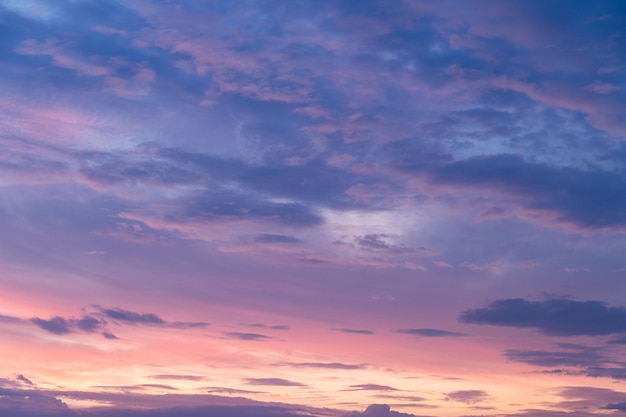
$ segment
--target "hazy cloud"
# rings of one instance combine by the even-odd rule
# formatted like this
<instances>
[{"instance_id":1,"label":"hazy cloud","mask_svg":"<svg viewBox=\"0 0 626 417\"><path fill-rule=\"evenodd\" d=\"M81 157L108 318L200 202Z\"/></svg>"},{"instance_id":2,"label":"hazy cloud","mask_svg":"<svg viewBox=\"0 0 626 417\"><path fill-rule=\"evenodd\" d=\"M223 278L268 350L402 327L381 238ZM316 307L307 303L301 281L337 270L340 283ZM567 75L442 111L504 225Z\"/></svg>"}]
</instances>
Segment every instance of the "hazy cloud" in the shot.
<instances>
[{"instance_id":1,"label":"hazy cloud","mask_svg":"<svg viewBox=\"0 0 626 417\"><path fill-rule=\"evenodd\" d=\"M350 390L376 391L398 391L398 389L389 386L376 384L357 384L355 385L351 385L349 386Z\"/></svg>"},{"instance_id":2,"label":"hazy cloud","mask_svg":"<svg viewBox=\"0 0 626 417\"><path fill-rule=\"evenodd\" d=\"M489 399L490 397L488 393L484 391L480 390L460 390L447 393L445 399L448 400L472 405L478 403L483 402Z\"/></svg>"},{"instance_id":3,"label":"hazy cloud","mask_svg":"<svg viewBox=\"0 0 626 417\"><path fill-rule=\"evenodd\" d=\"M250 385L273 386L305 387L307 385L297 382L295 382L280 378L248 378L243 380Z\"/></svg>"},{"instance_id":4,"label":"hazy cloud","mask_svg":"<svg viewBox=\"0 0 626 417\"><path fill-rule=\"evenodd\" d=\"M333 362L300 362L296 363L292 362L282 362L273 364L276 366L285 366L297 368L315 368L326 369L347 370L367 369L367 364L348 364Z\"/></svg>"}]
</instances>

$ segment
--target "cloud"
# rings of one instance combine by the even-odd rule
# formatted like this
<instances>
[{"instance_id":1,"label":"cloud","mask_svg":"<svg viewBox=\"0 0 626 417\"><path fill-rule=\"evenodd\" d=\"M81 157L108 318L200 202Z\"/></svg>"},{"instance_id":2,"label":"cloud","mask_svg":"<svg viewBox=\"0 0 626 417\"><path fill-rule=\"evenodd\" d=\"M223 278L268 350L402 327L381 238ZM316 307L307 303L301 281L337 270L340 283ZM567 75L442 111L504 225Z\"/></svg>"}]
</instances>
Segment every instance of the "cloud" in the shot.
<instances>
[{"instance_id":1,"label":"cloud","mask_svg":"<svg viewBox=\"0 0 626 417\"><path fill-rule=\"evenodd\" d=\"M290 330L290 326L286 325L267 325L263 323L251 323L253 324L249 324L246 326L257 328L262 328L271 330L275 330L286 331Z\"/></svg>"},{"instance_id":2,"label":"cloud","mask_svg":"<svg viewBox=\"0 0 626 417\"><path fill-rule=\"evenodd\" d=\"M623 412L626 412L626 402L623 402L619 403L611 403L601 408L608 410L615 410Z\"/></svg>"},{"instance_id":3,"label":"cloud","mask_svg":"<svg viewBox=\"0 0 626 417\"><path fill-rule=\"evenodd\" d=\"M620 337L622 338L613 339L608 341L607 343L610 344L626 344L626 337Z\"/></svg>"},{"instance_id":4,"label":"cloud","mask_svg":"<svg viewBox=\"0 0 626 417\"><path fill-rule=\"evenodd\" d=\"M511 349L504 352L505 358L512 361L525 363L537 366L548 367L558 367L562 366L581 367L586 367L596 365L600 362L604 361L605 358L594 350L585 350L576 352L566 351L541 351L531 350Z\"/></svg>"},{"instance_id":5,"label":"cloud","mask_svg":"<svg viewBox=\"0 0 626 417\"><path fill-rule=\"evenodd\" d=\"M41 328L51 333L59 335L67 334L73 332L73 325L62 317L56 316L48 320L42 319L36 317L31 319L32 323Z\"/></svg>"},{"instance_id":6,"label":"cloud","mask_svg":"<svg viewBox=\"0 0 626 417\"><path fill-rule=\"evenodd\" d=\"M7 318L1 321L8 324L20 325L30 323L52 334L59 335L66 335L80 333L99 333L105 338L111 340L119 339L117 336L107 329L109 322L114 322L118 324L158 326L167 328L184 329L202 328L207 327L210 323L202 322L186 322L176 321L170 322L165 320L153 313L138 313L126 310L104 308L94 305L97 310L84 315L80 319L72 318L66 318L59 316L54 316L49 319L44 319L37 317L25 320L16 317L2 316Z\"/></svg>"},{"instance_id":7,"label":"cloud","mask_svg":"<svg viewBox=\"0 0 626 417\"><path fill-rule=\"evenodd\" d=\"M291 236L275 234L260 234L255 237L254 241L260 243L276 243L283 244L281 243L288 244L299 243L300 239Z\"/></svg>"},{"instance_id":8,"label":"cloud","mask_svg":"<svg viewBox=\"0 0 626 417\"><path fill-rule=\"evenodd\" d=\"M166 324L164 320L155 314L151 313L142 314L120 309L101 309L102 313L106 316L112 319L127 323L134 324L142 324L161 325Z\"/></svg>"},{"instance_id":9,"label":"cloud","mask_svg":"<svg viewBox=\"0 0 626 417\"><path fill-rule=\"evenodd\" d=\"M16 379L16 380L24 383L31 386L32 386L36 385L30 380L23 375L21 374L19 374Z\"/></svg>"},{"instance_id":10,"label":"cloud","mask_svg":"<svg viewBox=\"0 0 626 417\"><path fill-rule=\"evenodd\" d=\"M248 378L243 380L249 385L272 386L299 387L306 387L306 385L298 382L295 382L280 378Z\"/></svg>"},{"instance_id":11,"label":"cloud","mask_svg":"<svg viewBox=\"0 0 626 417\"><path fill-rule=\"evenodd\" d=\"M106 317L119 323L134 325L142 325L157 326L173 328L184 329L203 328L209 326L211 323L203 322L196 322L166 321L159 316L153 313L141 313L115 308L103 308L98 306L94 306Z\"/></svg>"},{"instance_id":12,"label":"cloud","mask_svg":"<svg viewBox=\"0 0 626 417\"><path fill-rule=\"evenodd\" d=\"M394 330L395 333L408 334L420 337L433 337L437 338L442 337L461 337L468 336L467 334L436 329L428 328L419 328L415 329L400 329Z\"/></svg>"},{"instance_id":13,"label":"cloud","mask_svg":"<svg viewBox=\"0 0 626 417\"><path fill-rule=\"evenodd\" d=\"M274 366L287 366L297 368L314 368L325 369L346 370L350 370L367 369L367 364L348 364L333 362L281 362L279 363L275 363Z\"/></svg>"},{"instance_id":14,"label":"cloud","mask_svg":"<svg viewBox=\"0 0 626 417\"><path fill-rule=\"evenodd\" d=\"M515 349L505 350L504 357L512 361L530 364L530 365L544 367L563 367L576 368L575 370L559 369L555 369L548 371L544 371L547 373L561 375L582 375L595 378L610 378L616 380L626 380L626 368L623 363L615 360L609 353L602 349L598 348L590 348L582 346L570 346L559 344L562 348L569 349L566 351L546 351Z\"/></svg>"},{"instance_id":15,"label":"cloud","mask_svg":"<svg viewBox=\"0 0 626 417\"><path fill-rule=\"evenodd\" d=\"M260 391L252 391L248 390L236 389L220 387L207 387L206 389L208 393L229 394L245 394L243 395L250 394L254 394L263 393Z\"/></svg>"},{"instance_id":16,"label":"cloud","mask_svg":"<svg viewBox=\"0 0 626 417\"><path fill-rule=\"evenodd\" d=\"M0 315L0 323L13 324L23 324L27 322L27 321L18 317L4 315Z\"/></svg>"},{"instance_id":17,"label":"cloud","mask_svg":"<svg viewBox=\"0 0 626 417\"><path fill-rule=\"evenodd\" d=\"M195 381L199 381L205 379L205 377L196 375L185 375L165 374L160 374L156 375L151 375L150 378L164 380L176 380Z\"/></svg>"},{"instance_id":18,"label":"cloud","mask_svg":"<svg viewBox=\"0 0 626 417\"><path fill-rule=\"evenodd\" d=\"M465 186L487 187L521 197L517 203L529 210L550 214L557 213L552 220L558 223L570 223L584 229L626 228L626 178L618 173L604 170L586 170L570 167L558 167L545 164L527 162L519 155L502 154L477 156L429 169L431 178L435 183Z\"/></svg>"},{"instance_id":19,"label":"cloud","mask_svg":"<svg viewBox=\"0 0 626 417\"><path fill-rule=\"evenodd\" d=\"M350 385L348 391L383 391L398 391L398 389L389 386L376 384L358 384L354 385Z\"/></svg>"},{"instance_id":20,"label":"cloud","mask_svg":"<svg viewBox=\"0 0 626 417\"><path fill-rule=\"evenodd\" d=\"M260 341L264 340L271 339L271 337L266 335L254 333L231 332L227 332L229 333L225 333L226 336L233 339L236 339L248 341Z\"/></svg>"},{"instance_id":21,"label":"cloud","mask_svg":"<svg viewBox=\"0 0 626 417\"><path fill-rule=\"evenodd\" d=\"M61 335L80 332L88 333L92 333L100 330L106 323L89 315L85 315L80 319L67 319L59 316L55 316L47 320L36 317L31 319L31 322L42 329L54 334Z\"/></svg>"},{"instance_id":22,"label":"cloud","mask_svg":"<svg viewBox=\"0 0 626 417\"><path fill-rule=\"evenodd\" d=\"M503 299L492 302L487 307L465 311L459 316L459 320L464 323L477 324L484 324L523 328L533 328L546 335L553 336L604 335L626 332L626 307L609 307L604 303L597 301L579 301L555 299L543 301L529 301L522 299Z\"/></svg>"},{"instance_id":23,"label":"cloud","mask_svg":"<svg viewBox=\"0 0 626 417\"><path fill-rule=\"evenodd\" d=\"M487 392L480 390L460 390L447 393L445 399L450 401L461 402L470 405L483 402L488 400L491 398Z\"/></svg>"},{"instance_id":24,"label":"cloud","mask_svg":"<svg viewBox=\"0 0 626 417\"><path fill-rule=\"evenodd\" d=\"M383 404L372 404L367 407L363 412L351 412L343 416L346 417L416 417L411 414L401 413L396 411L392 411L389 405Z\"/></svg>"},{"instance_id":25,"label":"cloud","mask_svg":"<svg viewBox=\"0 0 626 417\"><path fill-rule=\"evenodd\" d=\"M330 330L341 332L344 333L353 334L368 335L372 335L376 334L373 331L362 329L339 328L338 328L334 328Z\"/></svg>"}]
</instances>

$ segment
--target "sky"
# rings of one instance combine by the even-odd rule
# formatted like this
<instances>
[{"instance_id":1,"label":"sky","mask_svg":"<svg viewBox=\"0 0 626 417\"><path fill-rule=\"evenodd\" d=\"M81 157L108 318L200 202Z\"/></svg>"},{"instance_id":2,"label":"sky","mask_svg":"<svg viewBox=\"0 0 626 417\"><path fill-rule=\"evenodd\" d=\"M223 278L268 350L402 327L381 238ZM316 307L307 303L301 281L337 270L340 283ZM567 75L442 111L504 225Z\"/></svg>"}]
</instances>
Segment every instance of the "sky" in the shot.
<instances>
[{"instance_id":1,"label":"sky","mask_svg":"<svg viewBox=\"0 0 626 417\"><path fill-rule=\"evenodd\" d=\"M0 0L0 416L23 417L411 417L415 416L584 417L622 415L626 410L626 3L621 0L437 0L211 0Z\"/></svg>"}]
</instances>

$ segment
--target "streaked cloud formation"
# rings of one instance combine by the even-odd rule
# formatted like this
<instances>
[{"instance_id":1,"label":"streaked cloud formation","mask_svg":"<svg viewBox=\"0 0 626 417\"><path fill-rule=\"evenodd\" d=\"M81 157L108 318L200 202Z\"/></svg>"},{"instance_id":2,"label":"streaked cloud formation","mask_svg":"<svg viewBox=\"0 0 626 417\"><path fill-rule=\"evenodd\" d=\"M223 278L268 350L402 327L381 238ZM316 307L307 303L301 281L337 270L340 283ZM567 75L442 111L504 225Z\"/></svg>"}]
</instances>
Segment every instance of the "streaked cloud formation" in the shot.
<instances>
[{"instance_id":1,"label":"streaked cloud formation","mask_svg":"<svg viewBox=\"0 0 626 417\"><path fill-rule=\"evenodd\" d=\"M626 76L626 9L620 0L326 1L221 1L88 0L59 2L8 0L0 3L0 367L0 414L15 416L290 416L383 417L472 415L592 417L625 410L626 345L626 238Z\"/></svg>"}]
</instances>

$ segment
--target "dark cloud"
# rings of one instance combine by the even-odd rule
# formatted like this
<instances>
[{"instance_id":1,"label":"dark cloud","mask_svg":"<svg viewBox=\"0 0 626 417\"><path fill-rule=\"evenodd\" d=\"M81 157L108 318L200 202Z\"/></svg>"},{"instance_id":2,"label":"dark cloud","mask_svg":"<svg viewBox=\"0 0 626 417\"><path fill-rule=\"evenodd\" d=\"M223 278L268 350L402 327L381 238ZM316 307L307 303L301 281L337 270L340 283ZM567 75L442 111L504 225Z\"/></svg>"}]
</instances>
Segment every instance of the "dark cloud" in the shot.
<instances>
[{"instance_id":1,"label":"dark cloud","mask_svg":"<svg viewBox=\"0 0 626 417\"><path fill-rule=\"evenodd\" d=\"M458 319L464 323L493 325L524 328L533 328L546 335L553 336L603 335L626 332L626 307L609 307L598 301L579 301L556 299L544 301L529 301L522 299L505 299L492 302L488 307L464 311Z\"/></svg>"},{"instance_id":2,"label":"dark cloud","mask_svg":"<svg viewBox=\"0 0 626 417\"><path fill-rule=\"evenodd\" d=\"M31 322L37 326L49 332L54 334L61 335L71 333L74 331L72 323L62 317L56 316L48 320L43 319L35 317L31 319Z\"/></svg>"},{"instance_id":3,"label":"dark cloud","mask_svg":"<svg viewBox=\"0 0 626 417\"><path fill-rule=\"evenodd\" d=\"M527 162L519 155L503 154L478 156L441 166L431 172L433 182L469 186L491 187L523 197L519 202L527 209L558 213L557 221L572 223L582 228L597 229L626 226L626 178L619 173L599 170L585 170L568 167L559 167Z\"/></svg>"},{"instance_id":4,"label":"dark cloud","mask_svg":"<svg viewBox=\"0 0 626 417\"><path fill-rule=\"evenodd\" d=\"M107 329L108 324L107 319L118 324L141 325L159 326L169 328L182 329L203 328L209 325L209 323L203 322L184 322L178 321L168 322L152 312L144 314L120 309L108 309L93 305L98 310L85 315L79 319L56 316L49 319L43 319L36 316L28 321L17 318L10 317L10 320L5 320L6 323L15 324L31 323L40 328L50 333L58 335L65 335L77 333L99 333L105 338L111 340L119 339L117 336Z\"/></svg>"},{"instance_id":5,"label":"dark cloud","mask_svg":"<svg viewBox=\"0 0 626 417\"><path fill-rule=\"evenodd\" d=\"M117 308L111 309L103 308L96 306L104 316L119 323L134 325L147 325L183 329L202 328L206 327L210 324L206 322L196 322L166 321L156 314L152 313L139 313Z\"/></svg>"},{"instance_id":6,"label":"dark cloud","mask_svg":"<svg viewBox=\"0 0 626 417\"><path fill-rule=\"evenodd\" d=\"M163 325L166 323L162 318L155 314L151 313L143 314L120 309L101 309L102 313L109 318L119 321L132 324L140 324Z\"/></svg>"},{"instance_id":7,"label":"dark cloud","mask_svg":"<svg viewBox=\"0 0 626 417\"><path fill-rule=\"evenodd\" d=\"M91 316L84 316L83 318L76 321L76 327L83 331L88 333L96 331L105 323Z\"/></svg>"},{"instance_id":8,"label":"dark cloud","mask_svg":"<svg viewBox=\"0 0 626 417\"><path fill-rule=\"evenodd\" d=\"M373 331L362 329L339 328L334 328L330 330L332 330L344 333L353 334L368 335L372 335L376 334Z\"/></svg>"},{"instance_id":9,"label":"dark cloud","mask_svg":"<svg viewBox=\"0 0 626 417\"><path fill-rule=\"evenodd\" d=\"M508 350L503 354L508 360L525 363L537 366L548 367L568 366L577 367L581 367L590 366L596 364L604 358L602 356L592 351L574 352L544 351L524 350Z\"/></svg>"},{"instance_id":10,"label":"dark cloud","mask_svg":"<svg viewBox=\"0 0 626 417\"><path fill-rule=\"evenodd\" d=\"M382 251L395 254L400 254L413 252L414 250L410 248L400 245L395 245L388 242L387 240L390 236L386 234L367 234L367 235L356 237L356 243L362 248L367 250L376 251Z\"/></svg>"},{"instance_id":11,"label":"dark cloud","mask_svg":"<svg viewBox=\"0 0 626 417\"><path fill-rule=\"evenodd\" d=\"M230 332L229 332L225 335L230 338L235 339L250 341L260 341L264 340L271 339L271 337L266 335L255 333Z\"/></svg>"},{"instance_id":12,"label":"dark cloud","mask_svg":"<svg viewBox=\"0 0 626 417\"><path fill-rule=\"evenodd\" d=\"M41 319L36 317L30 320L32 323L45 330L51 333L61 335L80 332L91 333L99 331L102 327L106 325L106 322L98 319L90 315L84 315L81 319L65 318L58 316L56 316L48 320Z\"/></svg>"},{"instance_id":13,"label":"dark cloud","mask_svg":"<svg viewBox=\"0 0 626 417\"><path fill-rule=\"evenodd\" d=\"M595 366L589 367L584 371L586 376L593 377L604 377L613 379L618 380L626 380L626 366L622 365L623 366L604 366L606 367L599 366Z\"/></svg>"},{"instance_id":14,"label":"dark cloud","mask_svg":"<svg viewBox=\"0 0 626 417\"><path fill-rule=\"evenodd\" d=\"M597 378L609 378L617 380L626 380L626 368L623 363L611 358L609 354L601 349L593 348L580 347L575 350L561 351L545 351L514 349L505 351L504 357L512 361L519 362L542 367L565 367L576 368L575 371L565 369L554 369L543 373L563 375L582 375Z\"/></svg>"},{"instance_id":15,"label":"dark cloud","mask_svg":"<svg viewBox=\"0 0 626 417\"><path fill-rule=\"evenodd\" d=\"M298 382L295 382L280 378L248 378L243 380L249 385L272 386L299 387L306 387L306 385Z\"/></svg>"},{"instance_id":16,"label":"dark cloud","mask_svg":"<svg viewBox=\"0 0 626 417\"><path fill-rule=\"evenodd\" d=\"M261 323L251 323L253 324L249 324L246 326L257 328L261 328L273 330L287 331L290 330L290 326L286 325L268 325Z\"/></svg>"},{"instance_id":17,"label":"dark cloud","mask_svg":"<svg viewBox=\"0 0 626 417\"><path fill-rule=\"evenodd\" d=\"M285 366L297 368L315 368L326 369L347 370L367 369L367 364L348 364L333 362L283 362L274 364L274 366Z\"/></svg>"},{"instance_id":18,"label":"dark cloud","mask_svg":"<svg viewBox=\"0 0 626 417\"><path fill-rule=\"evenodd\" d=\"M16 379L17 380L31 386L32 386L36 385L30 380L23 375L21 374L19 374Z\"/></svg>"},{"instance_id":19,"label":"dark cloud","mask_svg":"<svg viewBox=\"0 0 626 417\"><path fill-rule=\"evenodd\" d=\"M608 410L615 410L623 412L626 412L626 402L622 402L618 403L611 403L601 408Z\"/></svg>"},{"instance_id":20,"label":"dark cloud","mask_svg":"<svg viewBox=\"0 0 626 417\"><path fill-rule=\"evenodd\" d=\"M375 391L398 391L398 389L389 386L376 384L358 384L354 385L350 385L348 390L352 391L352 390Z\"/></svg>"},{"instance_id":21,"label":"dark cloud","mask_svg":"<svg viewBox=\"0 0 626 417\"><path fill-rule=\"evenodd\" d=\"M487 392L480 390L460 390L447 393L445 399L450 401L461 402L470 405L486 401L490 398L489 394Z\"/></svg>"},{"instance_id":22,"label":"dark cloud","mask_svg":"<svg viewBox=\"0 0 626 417\"><path fill-rule=\"evenodd\" d=\"M467 334L436 329L428 328L419 328L415 329L402 329L394 330L395 333L408 334L420 337L436 337L434 338L443 337L462 337L467 336Z\"/></svg>"}]
</instances>

